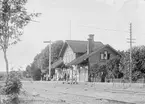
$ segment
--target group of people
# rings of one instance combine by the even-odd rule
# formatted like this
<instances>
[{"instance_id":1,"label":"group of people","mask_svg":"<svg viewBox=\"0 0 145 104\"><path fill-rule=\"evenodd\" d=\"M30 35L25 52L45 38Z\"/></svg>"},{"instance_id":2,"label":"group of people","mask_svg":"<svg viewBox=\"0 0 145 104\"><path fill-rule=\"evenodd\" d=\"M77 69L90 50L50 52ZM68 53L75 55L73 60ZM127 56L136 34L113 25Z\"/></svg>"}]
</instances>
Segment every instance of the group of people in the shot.
<instances>
[{"instance_id":1,"label":"group of people","mask_svg":"<svg viewBox=\"0 0 145 104\"><path fill-rule=\"evenodd\" d=\"M50 78L51 77L47 74L42 74L41 76L41 80L46 81L50 81L52 79L53 80L64 81L68 81L73 80L75 79L71 79L71 77L69 73L65 72L62 73L58 75L55 74L54 76Z\"/></svg>"},{"instance_id":2,"label":"group of people","mask_svg":"<svg viewBox=\"0 0 145 104\"><path fill-rule=\"evenodd\" d=\"M41 76L41 80L44 81L50 81L51 79L49 75L47 74L42 74Z\"/></svg>"},{"instance_id":3,"label":"group of people","mask_svg":"<svg viewBox=\"0 0 145 104\"><path fill-rule=\"evenodd\" d=\"M61 81L69 81L70 77L70 75L66 73L63 74L57 77L59 78L56 80Z\"/></svg>"},{"instance_id":4,"label":"group of people","mask_svg":"<svg viewBox=\"0 0 145 104\"><path fill-rule=\"evenodd\" d=\"M69 74L67 74L65 73L63 77L64 82L65 81L68 81L70 78Z\"/></svg>"}]
</instances>

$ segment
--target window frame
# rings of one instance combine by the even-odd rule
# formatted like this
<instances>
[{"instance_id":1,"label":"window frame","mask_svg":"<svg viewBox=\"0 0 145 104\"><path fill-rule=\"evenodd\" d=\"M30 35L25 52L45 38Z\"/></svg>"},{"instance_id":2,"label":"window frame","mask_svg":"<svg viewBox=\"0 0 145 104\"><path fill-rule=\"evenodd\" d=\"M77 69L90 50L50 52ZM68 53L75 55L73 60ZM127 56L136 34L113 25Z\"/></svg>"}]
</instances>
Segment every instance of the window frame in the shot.
<instances>
[{"instance_id":1,"label":"window frame","mask_svg":"<svg viewBox=\"0 0 145 104\"><path fill-rule=\"evenodd\" d=\"M104 50L104 59L107 60L108 58L108 51L106 50ZM106 55L105 53L106 51Z\"/></svg>"},{"instance_id":2,"label":"window frame","mask_svg":"<svg viewBox=\"0 0 145 104\"><path fill-rule=\"evenodd\" d=\"M111 53L108 52L107 50L104 50L104 51L100 52L100 60L109 60L110 59ZM110 54L110 56L108 57L108 54ZM106 57L105 55L107 55ZM102 56L102 55L104 55ZM109 58L109 59L108 59Z\"/></svg>"},{"instance_id":3,"label":"window frame","mask_svg":"<svg viewBox=\"0 0 145 104\"><path fill-rule=\"evenodd\" d=\"M100 60L104 60L104 53L102 52L100 52ZM102 57L102 55L103 55L103 56Z\"/></svg>"}]
</instances>

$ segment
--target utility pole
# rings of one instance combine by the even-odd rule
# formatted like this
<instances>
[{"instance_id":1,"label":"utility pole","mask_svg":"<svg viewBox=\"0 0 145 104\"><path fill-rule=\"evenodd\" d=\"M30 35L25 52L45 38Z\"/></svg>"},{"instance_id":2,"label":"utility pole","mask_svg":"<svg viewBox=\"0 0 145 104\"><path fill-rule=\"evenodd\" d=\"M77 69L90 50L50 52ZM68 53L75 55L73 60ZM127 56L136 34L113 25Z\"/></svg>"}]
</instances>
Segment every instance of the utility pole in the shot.
<instances>
[{"instance_id":1,"label":"utility pole","mask_svg":"<svg viewBox=\"0 0 145 104\"><path fill-rule=\"evenodd\" d=\"M130 56L129 60L130 58L129 68L130 70L129 69L130 77L130 85L131 87L132 79L132 46L133 40L136 40L132 38L132 23L130 23L130 38L128 38L129 41L128 42L130 45Z\"/></svg>"},{"instance_id":2,"label":"utility pole","mask_svg":"<svg viewBox=\"0 0 145 104\"><path fill-rule=\"evenodd\" d=\"M51 40L49 41L44 41L44 43L49 43L49 77L51 77L51 42L52 44Z\"/></svg>"},{"instance_id":3,"label":"utility pole","mask_svg":"<svg viewBox=\"0 0 145 104\"><path fill-rule=\"evenodd\" d=\"M50 39L49 50L49 77L51 77L51 41Z\"/></svg>"},{"instance_id":4,"label":"utility pole","mask_svg":"<svg viewBox=\"0 0 145 104\"><path fill-rule=\"evenodd\" d=\"M130 86L132 82L132 23L130 23Z\"/></svg>"}]
</instances>

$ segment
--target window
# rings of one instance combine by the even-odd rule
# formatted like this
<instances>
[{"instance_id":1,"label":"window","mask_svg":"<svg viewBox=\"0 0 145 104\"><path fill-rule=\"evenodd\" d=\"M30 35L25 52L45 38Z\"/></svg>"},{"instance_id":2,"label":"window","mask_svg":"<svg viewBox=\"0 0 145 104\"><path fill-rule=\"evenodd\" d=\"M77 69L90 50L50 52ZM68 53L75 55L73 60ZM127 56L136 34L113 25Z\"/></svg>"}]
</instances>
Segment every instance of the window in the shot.
<instances>
[{"instance_id":1,"label":"window","mask_svg":"<svg viewBox=\"0 0 145 104\"><path fill-rule=\"evenodd\" d=\"M105 51L100 54L101 56L101 60L109 60L110 58L110 53L107 52L109 51Z\"/></svg>"},{"instance_id":2,"label":"window","mask_svg":"<svg viewBox=\"0 0 145 104\"><path fill-rule=\"evenodd\" d=\"M110 53L108 53L108 58L107 58L109 61L110 57Z\"/></svg>"},{"instance_id":3,"label":"window","mask_svg":"<svg viewBox=\"0 0 145 104\"><path fill-rule=\"evenodd\" d=\"M106 51L104 51L104 59L108 60L107 59L108 55L108 52Z\"/></svg>"},{"instance_id":4,"label":"window","mask_svg":"<svg viewBox=\"0 0 145 104\"><path fill-rule=\"evenodd\" d=\"M104 55L105 54L101 53L101 59L104 59Z\"/></svg>"}]
</instances>

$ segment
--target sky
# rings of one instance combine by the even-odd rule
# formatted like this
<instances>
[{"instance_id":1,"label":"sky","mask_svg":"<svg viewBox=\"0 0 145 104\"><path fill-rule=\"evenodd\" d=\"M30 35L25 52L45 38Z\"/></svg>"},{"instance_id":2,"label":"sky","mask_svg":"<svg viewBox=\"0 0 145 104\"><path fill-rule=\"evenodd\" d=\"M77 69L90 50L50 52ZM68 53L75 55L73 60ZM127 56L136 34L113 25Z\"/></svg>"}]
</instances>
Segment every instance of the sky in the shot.
<instances>
[{"instance_id":1,"label":"sky","mask_svg":"<svg viewBox=\"0 0 145 104\"><path fill-rule=\"evenodd\" d=\"M35 20L38 22L32 22L25 27L23 36L21 38L22 41L17 44L13 46L9 47L7 55L8 55L10 69L12 67L16 68L21 67L24 69L28 65L33 62L34 57L44 49L48 44L42 42L44 41L53 40L51 41L60 40L70 40L68 39L77 40L87 40L89 34L94 34L95 41L100 41L105 44L109 44L117 50L125 50L129 48L129 44L127 42L127 38L129 38L129 23L132 22L132 32L133 38L136 38L135 42L133 46L141 45L145 45L145 28L144 30L145 24L145 0L28 0L26 7L29 12L38 12L43 14ZM5 71L5 63L3 57L3 53L4 52L0 51L0 71Z\"/></svg>"}]
</instances>

